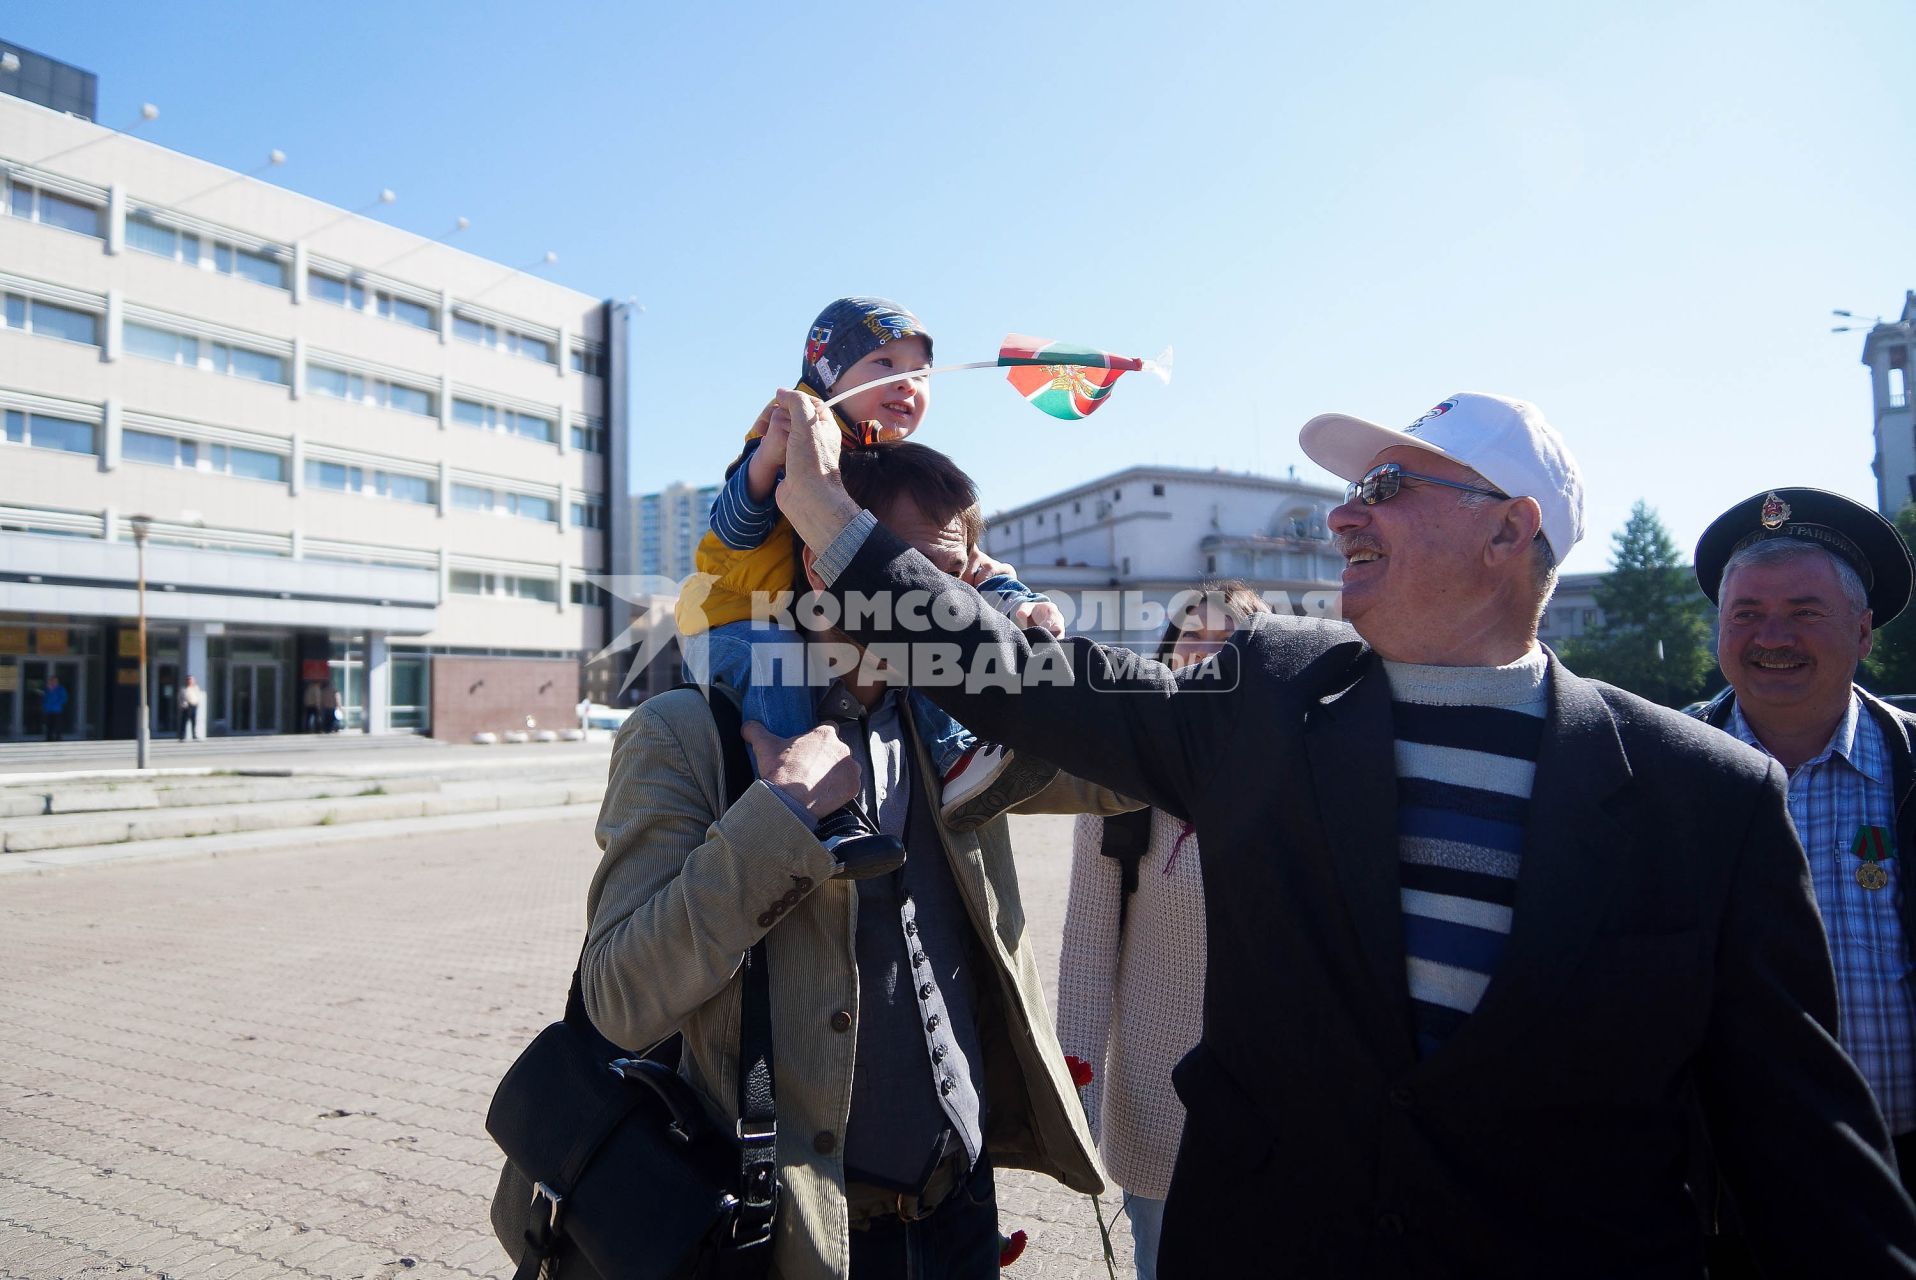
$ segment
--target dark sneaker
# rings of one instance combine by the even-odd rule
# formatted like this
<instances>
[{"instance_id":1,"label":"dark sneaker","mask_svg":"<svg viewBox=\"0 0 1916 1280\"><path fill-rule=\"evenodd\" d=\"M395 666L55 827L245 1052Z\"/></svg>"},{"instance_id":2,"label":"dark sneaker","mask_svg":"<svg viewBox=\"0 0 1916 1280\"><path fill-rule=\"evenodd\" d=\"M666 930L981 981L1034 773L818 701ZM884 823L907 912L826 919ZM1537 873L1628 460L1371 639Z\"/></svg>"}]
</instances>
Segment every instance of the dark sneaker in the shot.
<instances>
[{"instance_id":1,"label":"dark sneaker","mask_svg":"<svg viewBox=\"0 0 1916 1280\"><path fill-rule=\"evenodd\" d=\"M861 806L855 800L821 819L816 829L816 836L838 864L832 878L856 880L890 873L905 864L906 852L902 842L878 831Z\"/></svg>"},{"instance_id":2,"label":"dark sneaker","mask_svg":"<svg viewBox=\"0 0 1916 1280\"><path fill-rule=\"evenodd\" d=\"M965 754L945 775L942 792L941 818L948 827L959 832L972 830L1043 790L1057 776L1057 766L1028 754L1019 754L999 745L981 743Z\"/></svg>"}]
</instances>

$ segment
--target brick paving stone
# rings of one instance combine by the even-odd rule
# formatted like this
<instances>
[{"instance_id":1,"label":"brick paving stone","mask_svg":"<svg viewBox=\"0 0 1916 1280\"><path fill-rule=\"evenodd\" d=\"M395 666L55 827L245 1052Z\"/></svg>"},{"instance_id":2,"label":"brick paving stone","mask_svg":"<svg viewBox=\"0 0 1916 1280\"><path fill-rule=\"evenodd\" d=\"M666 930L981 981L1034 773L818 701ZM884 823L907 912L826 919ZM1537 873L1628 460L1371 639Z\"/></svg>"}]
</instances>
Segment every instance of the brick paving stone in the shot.
<instances>
[{"instance_id":1,"label":"brick paving stone","mask_svg":"<svg viewBox=\"0 0 1916 1280\"><path fill-rule=\"evenodd\" d=\"M269 849L205 859L111 863L6 879L0 910L0 1280L92 1280L96 1277L491 1280L511 1272L486 1223L500 1158L482 1126L494 1085L524 1044L559 1012L584 923L584 893L597 858L589 820L575 815L540 823ZM1002 1227L1032 1237L1012 1276L1097 1278L1106 1274L1089 1199L1038 1175L1007 1169L999 1177ZM1068 872L1070 819L1015 819L1027 921L1052 1002ZM1130 1275L1129 1236L1105 1196L1120 1277Z\"/></svg>"}]
</instances>

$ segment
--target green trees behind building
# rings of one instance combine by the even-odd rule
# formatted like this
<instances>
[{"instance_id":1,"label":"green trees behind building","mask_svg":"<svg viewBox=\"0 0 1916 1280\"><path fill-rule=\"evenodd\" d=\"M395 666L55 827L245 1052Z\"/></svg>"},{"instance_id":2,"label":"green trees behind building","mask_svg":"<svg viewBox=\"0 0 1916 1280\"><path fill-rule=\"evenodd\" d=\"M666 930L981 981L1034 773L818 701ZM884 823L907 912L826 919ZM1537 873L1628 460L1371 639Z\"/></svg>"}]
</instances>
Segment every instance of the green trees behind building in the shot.
<instances>
[{"instance_id":1,"label":"green trees behind building","mask_svg":"<svg viewBox=\"0 0 1916 1280\"><path fill-rule=\"evenodd\" d=\"M1611 569L1594 590L1603 621L1561 647L1560 657L1577 674L1605 681L1664 705L1680 708L1722 685L1711 646L1713 612L1656 513L1639 499L1624 527L1614 534Z\"/></svg>"}]
</instances>

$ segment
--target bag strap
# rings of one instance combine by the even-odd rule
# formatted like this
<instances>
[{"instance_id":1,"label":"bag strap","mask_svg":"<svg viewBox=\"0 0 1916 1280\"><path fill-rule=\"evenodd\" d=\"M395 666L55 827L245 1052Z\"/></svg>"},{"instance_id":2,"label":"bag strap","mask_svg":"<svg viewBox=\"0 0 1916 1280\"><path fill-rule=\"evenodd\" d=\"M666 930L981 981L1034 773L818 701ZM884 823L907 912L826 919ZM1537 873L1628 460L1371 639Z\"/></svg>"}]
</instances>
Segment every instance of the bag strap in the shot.
<instances>
[{"instance_id":1,"label":"bag strap","mask_svg":"<svg viewBox=\"0 0 1916 1280\"><path fill-rule=\"evenodd\" d=\"M736 1136L740 1152L737 1212L733 1221L731 1245L739 1247L768 1243L777 1206L776 1121L768 964L762 939L744 956ZM736 696L722 686L680 685L706 697L722 747L727 807L737 802L756 778L742 732L742 713ZM596 1148L602 1124L597 1122L583 1128L581 1139L563 1162L557 1185L570 1191ZM522 1259L514 1280L531 1280L550 1253L559 1230L556 1211L549 1211L541 1238ZM598 1037L583 1004L581 972L584 945L568 993L564 1021Z\"/></svg>"},{"instance_id":2,"label":"bag strap","mask_svg":"<svg viewBox=\"0 0 1916 1280\"><path fill-rule=\"evenodd\" d=\"M1140 865L1148 849L1153 811L1148 808L1115 815L1104 819L1099 853L1118 861L1121 871L1120 930L1125 925L1130 897L1138 890Z\"/></svg>"}]
</instances>

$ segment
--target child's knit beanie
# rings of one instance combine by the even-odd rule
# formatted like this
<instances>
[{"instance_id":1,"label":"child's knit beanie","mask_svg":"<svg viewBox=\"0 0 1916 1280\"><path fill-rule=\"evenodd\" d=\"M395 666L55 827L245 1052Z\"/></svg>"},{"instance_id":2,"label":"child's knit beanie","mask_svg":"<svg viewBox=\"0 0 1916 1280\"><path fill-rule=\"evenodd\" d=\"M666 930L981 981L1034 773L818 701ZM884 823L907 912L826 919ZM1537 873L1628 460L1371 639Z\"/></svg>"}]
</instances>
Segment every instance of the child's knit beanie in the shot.
<instances>
[{"instance_id":1,"label":"child's knit beanie","mask_svg":"<svg viewBox=\"0 0 1916 1280\"><path fill-rule=\"evenodd\" d=\"M892 301L873 297L847 297L834 300L816 318L807 338L800 382L829 397L846 369L873 351L894 340L916 336L925 339L928 357L932 339L912 312Z\"/></svg>"}]
</instances>

